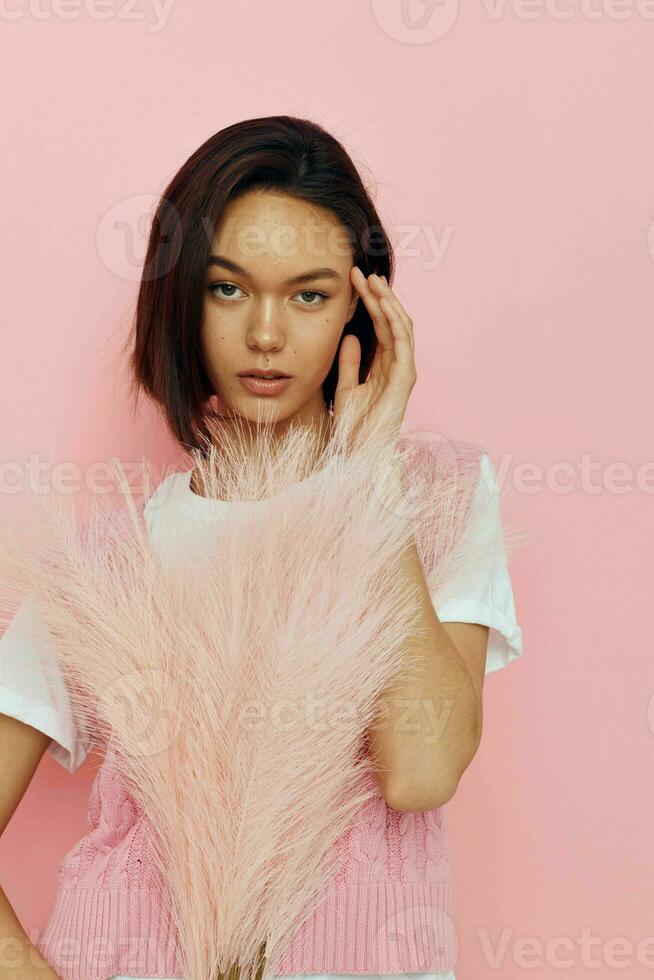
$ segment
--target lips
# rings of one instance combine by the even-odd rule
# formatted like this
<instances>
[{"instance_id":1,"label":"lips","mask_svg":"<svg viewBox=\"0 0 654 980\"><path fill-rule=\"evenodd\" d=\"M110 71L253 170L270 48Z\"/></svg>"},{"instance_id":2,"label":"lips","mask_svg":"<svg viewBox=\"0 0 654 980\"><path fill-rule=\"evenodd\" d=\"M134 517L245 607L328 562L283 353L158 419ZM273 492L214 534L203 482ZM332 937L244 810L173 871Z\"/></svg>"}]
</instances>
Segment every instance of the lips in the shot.
<instances>
[{"instance_id":1,"label":"lips","mask_svg":"<svg viewBox=\"0 0 654 980\"><path fill-rule=\"evenodd\" d=\"M288 378L289 376L280 372L270 371L262 371L256 370L249 372L243 372L239 373L239 377L252 377L273 379Z\"/></svg>"},{"instance_id":2,"label":"lips","mask_svg":"<svg viewBox=\"0 0 654 980\"><path fill-rule=\"evenodd\" d=\"M292 379L289 377L277 377L268 379L252 374L246 374L238 376L242 385L250 392L255 395L276 395L281 393L285 390Z\"/></svg>"}]
</instances>

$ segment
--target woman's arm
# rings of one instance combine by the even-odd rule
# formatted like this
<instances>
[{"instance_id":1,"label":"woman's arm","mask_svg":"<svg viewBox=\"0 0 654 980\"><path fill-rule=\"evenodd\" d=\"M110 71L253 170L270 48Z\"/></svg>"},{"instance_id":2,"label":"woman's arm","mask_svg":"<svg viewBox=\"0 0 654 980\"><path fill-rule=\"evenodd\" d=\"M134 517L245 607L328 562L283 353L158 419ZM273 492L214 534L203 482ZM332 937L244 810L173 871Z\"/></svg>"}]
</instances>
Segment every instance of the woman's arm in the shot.
<instances>
[{"instance_id":1,"label":"woman's arm","mask_svg":"<svg viewBox=\"0 0 654 980\"><path fill-rule=\"evenodd\" d=\"M49 736L18 720L0 713L0 835L4 831L24 794L45 751L51 740ZM0 886L0 980L59 980L58 975L29 940L4 892Z\"/></svg>"},{"instance_id":2,"label":"woman's arm","mask_svg":"<svg viewBox=\"0 0 654 980\"><path fill-rule=\"evenodd\" d=\"M439 621L431 600L414 539L404 557L407 579L417 587L421 600L420 634L412 639L407 658L418 652L427 658L421 669L413 667L410 676L395 683L379 697L380 717L367 735L373 761L382 767L377 776L383 796L393 808L403 810L429 810L444 804L454 793L463 772L472 759L480 742L482 723L481 693L489 628L476 624L456 624L448 629ZM355 335L344 336L339 353L338 378L334 399L334 415L337 420L346 405L380 414L393 430L403 421L410 393L417 379L414 349L413 322L384 276L367 276L355 265L350 278L369 312L379 342L365 383L358 383L362 349Z\"/></svg>"},{"instance_id":3,"label":"woman's arm","mask_svg":"<svg viewBox=\"0 0 654 980\"><path fill-rule=\"evenodd\" d=\"M391 807L400 810L428 810L442 805L453 796L461 776L473 758L480 741L482 728L482 691L489 627L472 623L441 623L433 606L414 539L403 557L409 582L418 588L421 600L421 628L425 633L414 638L406 655L423 654L426 661L418 667L412 666L406 677L391 686L381 697L379 723L369 731L369 745L372 759L382 767L377 776L383 796Z\"/></svg>"}]
</instances>

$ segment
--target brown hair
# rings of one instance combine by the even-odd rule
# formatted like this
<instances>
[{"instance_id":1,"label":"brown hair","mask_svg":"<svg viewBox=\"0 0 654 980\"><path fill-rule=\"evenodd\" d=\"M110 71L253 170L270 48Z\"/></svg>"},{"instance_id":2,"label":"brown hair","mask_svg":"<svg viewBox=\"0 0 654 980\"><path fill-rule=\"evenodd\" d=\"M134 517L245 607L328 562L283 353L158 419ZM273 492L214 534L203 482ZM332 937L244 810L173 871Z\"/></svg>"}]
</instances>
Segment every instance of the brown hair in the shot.
<instances>
[{"instance_id":1,"label":"brown hair","mask_svg":"<svg viewBox=\"0 0 654 980\"><path fill-rule=\"evenodd\" d=\"M153 217L140 285L130 343L131 390L136 402L142 389L158 404L168 426L182 447L202 449L209 434L205 422L212 413L205 403L215 393L202 363L200 343L204 281L213 233L225 205L236 197L253 189L268 189L284 193L330 210L346 229L353 249L353 260L366 276L375 271L392 282L394 267L392 247L370 197L352 161L342 144L314 121L284 115L248 119L223 128L200 146L181 167L164 190ZM355 333L362 351L359 384L367 377L378 342L366 305L359 301L342 334ZM326 404L331 405L337 381L338 350L322 388Z\"/></svg>"}]
</instances>

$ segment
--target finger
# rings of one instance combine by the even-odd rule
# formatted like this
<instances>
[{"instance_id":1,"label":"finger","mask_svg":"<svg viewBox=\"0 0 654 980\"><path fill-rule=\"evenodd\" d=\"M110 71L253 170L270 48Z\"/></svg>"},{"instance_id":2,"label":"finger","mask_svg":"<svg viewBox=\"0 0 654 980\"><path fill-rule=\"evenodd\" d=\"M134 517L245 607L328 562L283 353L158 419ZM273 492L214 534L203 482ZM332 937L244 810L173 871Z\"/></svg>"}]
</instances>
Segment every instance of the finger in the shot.
<instances>
[{"instance_id":1,"label":"finger","mask_svg":"<svg viewBox=\"0 0 654 980\"><path fill-rule=\"evenodd\" d=\"M396 308L386 297L380 297L380 304L384 310L391 325L395 341L395 350L398 363L411 374L415 374L414 352L413 337Z\"/></svg>"},{"instance_id":2,"label":"finger","mask_svg":"<svg viewBox=\"0 0 654 980\"><path fill-rule=\"evenodd\" d=\"M372 280L372 284L373 288L379 290L379 299L383 296L390 302L398 313L404 325L410 336L412 349L414 350L414 346L413 323L400 301L383 277L375 276Z\"/></svg>"},{"instance_id":3,"label":"finger","mask_svg":"<svg viewBox=\"0 0 654 980\"><path fill-rule=\"evenodd\" d=\"M343 339L339 350L337 383L334 394L350 390L359 384L359 374L361 355L361 348L358 338L352 334L347 334Z\"/></svg>"},{"instance_id":4,"label":"finger","mask_svg":"<svg viewBox=\"0 0 654 980\"><path fill-rule=\"evenodd\" d=\"M372 320L378 340L384 352L393 353L393 333L386 315L380 306L378 298L370 287L369 281L358 266L353 266L351 277L354 285L361 297Z\"/></svg>"},{"instance_id":5,"label":"finger","mask_svg":"<svg viewBox=\"0 0 654 980\"><path fill-rule=\"evenodd\" d=\"M396 293L391 288L386 280L386 277L373 276L371 279L371 285L373 289L378 290L377 296L386 296L389 301L393 304L407 325L407 328L412 330L413 324L411 319Z\"/></svg>"}]
</instances>

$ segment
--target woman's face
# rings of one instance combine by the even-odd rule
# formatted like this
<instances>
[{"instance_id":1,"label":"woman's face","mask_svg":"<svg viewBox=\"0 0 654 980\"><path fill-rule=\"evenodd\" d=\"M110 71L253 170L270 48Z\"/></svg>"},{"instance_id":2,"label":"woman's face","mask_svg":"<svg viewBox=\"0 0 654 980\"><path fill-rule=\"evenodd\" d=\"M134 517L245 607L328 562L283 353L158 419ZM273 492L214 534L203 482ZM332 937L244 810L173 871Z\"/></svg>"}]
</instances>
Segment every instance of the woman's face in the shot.
<instances>
[{"instance_id":1,"label":"woman's face","mask_svg":"<svg viewBox=\"0 0 654 980\"><path fill-rule=\"evenodd\" d=\"M204 366L222 406L253 422L262 417L257 410L277 423L296 418L308 422L327 415L321 386L331 367L344 327L354 313L358 297L351 283L352 247L345 228L331 212L278 192L257 189L228 203L214 232L205 282L201 343ZM239 375L258 369L290 375L281 392L268 394L251 391Z\"/></svg>"}]
</instances>

